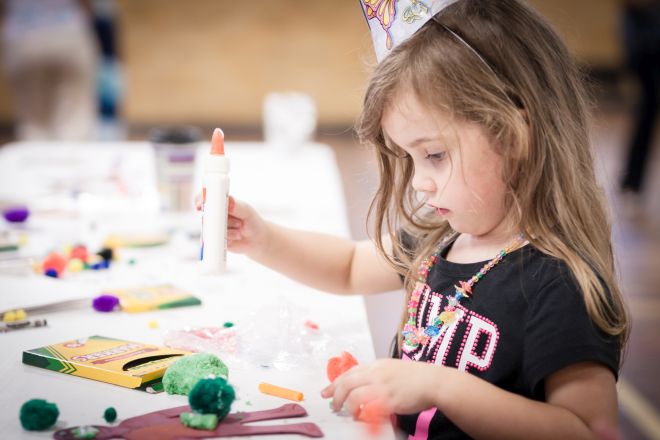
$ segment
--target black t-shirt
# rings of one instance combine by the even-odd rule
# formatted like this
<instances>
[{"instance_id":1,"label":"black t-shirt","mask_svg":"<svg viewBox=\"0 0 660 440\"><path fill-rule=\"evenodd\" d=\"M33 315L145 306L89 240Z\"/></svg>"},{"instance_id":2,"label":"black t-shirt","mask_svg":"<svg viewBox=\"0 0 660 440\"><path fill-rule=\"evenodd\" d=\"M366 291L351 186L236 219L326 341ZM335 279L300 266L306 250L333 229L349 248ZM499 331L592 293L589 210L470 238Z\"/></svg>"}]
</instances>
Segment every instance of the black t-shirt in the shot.
<instances>
[{"instance_id":1,"label":"black t-shirt","mask_svg":"<svg viewBox=\"0 0 660 440\"><path fill-rule=\"evenodd\" d=\"M421 345L409 352L398 353L395 346L394 356L453 367L473 374L505 390L539 401L545 400L544 379L551 374L574 363L585 361L595 361L607 366L617 377L619 364L619 343L617 338L609 336L598 330L588 316L582 294L567 265L560 260L542 253L528 245L509 254L477 283L473 286L472 296L461 300L456 321L431 339L425 347ZM440 257L427 276L427 283L429 287L420 298L416 320L418 327L425 328L446 306L448 297L454 294L453 286L470 279L486 262L459 264ZM416 439L449 439L470 438L434 407L420 414L397 416L399 428ZM403 235L403 244L410 246L410 237ZM452 243L448 243L442 255L446 254Z\"/></svg>"}]
</instances>

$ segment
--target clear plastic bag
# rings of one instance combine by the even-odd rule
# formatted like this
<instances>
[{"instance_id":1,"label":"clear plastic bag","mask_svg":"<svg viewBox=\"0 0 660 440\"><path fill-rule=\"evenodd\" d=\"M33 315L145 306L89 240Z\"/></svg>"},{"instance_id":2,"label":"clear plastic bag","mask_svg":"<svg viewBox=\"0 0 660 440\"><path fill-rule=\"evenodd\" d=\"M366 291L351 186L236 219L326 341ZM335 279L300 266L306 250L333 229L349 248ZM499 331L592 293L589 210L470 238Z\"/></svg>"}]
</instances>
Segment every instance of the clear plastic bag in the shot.
<instances>
[{"instance_id":1,"label":"clear plastic bag","mask_svg":"<svg viewBox=\"0 0 660 440\"><path fill-rule=\"evenodd\" d=\"M242 343L242 357L246 360L258 365L286 371L301 367L325 368L328 358L341 351L350 348L348 343L333 337L321 327L315 324L305 310L285 300L281 300L276 304L265 306L252 314L246 325L242 326L239 333Z\"/></svg>"},{"instance_id":2,"label":"clear plastic bag","mask_svg":"<svg viewBox=\"0 0 660 440\"><path fill-rule=\"evenodd\" d=\"M166 332L164 336L164 342L167 347L196 352L205 352L214 354L218 356L225 354L236 354L238 347L238 336L234 327L229 328L221 327L185 327L180 330L171 330Z\"/></svg>"},{"instance_id":3,"label":"clear plastic bag","mask_svg":"<svg viewBox=\"0 0 660 440\"><path fill-rule=\"evenodd\" d=\"M164 342L168 347L197 352L208 352L225 359L229 358L234 362L245 362L252 366L271 367L285 372L299 367L311 367L315 369L324 369L329 358L343 351L351 351L355 349L354 341L332 335L314 322L306 310L282 298L277 303L264 305L250 314L242 321L230 328L216 327L187 327L180 330L171 330L165 333Z\"/></svg>"}]
</instances>

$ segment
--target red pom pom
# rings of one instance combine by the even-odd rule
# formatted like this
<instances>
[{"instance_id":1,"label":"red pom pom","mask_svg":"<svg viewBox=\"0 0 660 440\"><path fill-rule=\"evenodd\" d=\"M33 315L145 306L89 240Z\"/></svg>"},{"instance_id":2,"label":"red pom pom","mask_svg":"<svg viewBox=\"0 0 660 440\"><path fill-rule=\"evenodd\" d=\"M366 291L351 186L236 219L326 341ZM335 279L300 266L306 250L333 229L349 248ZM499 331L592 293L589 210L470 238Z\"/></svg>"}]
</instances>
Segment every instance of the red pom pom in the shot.
<instances>
[{"instance_id":1,"label":"red pom pom","mask_svg":"<svg viewBox=\"0 0 660 440\"><path fill-rule=\"evenodd\" d=\"M86 247L81 245L75 247L71 250L70 257L72 259L76 258L84 262L87 262L88 258L88 252Z\"/></svg>"}]
</instances>

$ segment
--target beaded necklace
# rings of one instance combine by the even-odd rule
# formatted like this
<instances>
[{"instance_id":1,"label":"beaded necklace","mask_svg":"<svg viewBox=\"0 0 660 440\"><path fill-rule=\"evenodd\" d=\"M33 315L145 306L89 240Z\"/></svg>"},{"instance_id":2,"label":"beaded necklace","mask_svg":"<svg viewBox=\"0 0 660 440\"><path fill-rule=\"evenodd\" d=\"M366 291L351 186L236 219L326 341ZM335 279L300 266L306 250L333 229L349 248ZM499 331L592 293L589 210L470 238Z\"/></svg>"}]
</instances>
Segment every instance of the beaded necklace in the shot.
<instances>
[{"instance_id":1,"label":"beaded necklace","mask_svg":"<svg viewBox=\"0 0 660 440\"><path fill-rule=\"evenodd\" d=\"M419 277L407 306L408 320L404 326L402 333L404 340L404 351L410 351L421 345L426 346L432 337L438 335L442 326L449 326L456 320L456 309L461 299L469 297L472 293L472 287L480 280L509 253L526 244L523 234L519 234L512 243L503 249L490 261L486 264L471 278L467 281L459 281L459 286L454 285L454 295L449 297L448 304L432 323L424 328L417 328L416 319L420 297L427 287L426 283L430 270L436 263L448 239L443 241L433 254L422 261L418 270Z\"/></svg>"}]
</instances>

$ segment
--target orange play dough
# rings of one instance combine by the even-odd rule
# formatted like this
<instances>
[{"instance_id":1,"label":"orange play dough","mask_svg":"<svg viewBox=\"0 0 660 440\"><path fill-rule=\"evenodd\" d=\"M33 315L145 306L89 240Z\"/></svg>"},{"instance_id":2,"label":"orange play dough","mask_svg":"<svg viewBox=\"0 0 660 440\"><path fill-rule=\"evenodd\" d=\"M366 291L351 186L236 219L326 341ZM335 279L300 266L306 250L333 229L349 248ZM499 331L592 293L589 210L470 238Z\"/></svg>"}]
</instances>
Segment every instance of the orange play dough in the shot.
<instances>
[{"instance_id":1,"label":"orange play dough","mask_svg":"<svg viewBox=\"0 0 660 440\"><path fill-rule=\"evenodd\" d=\"M348 352L342 352L340 356L329 358L327 365L327 375L328 379L332 382L339 376L358 364L357 360Z\"/></svg>"}]
</instances>

